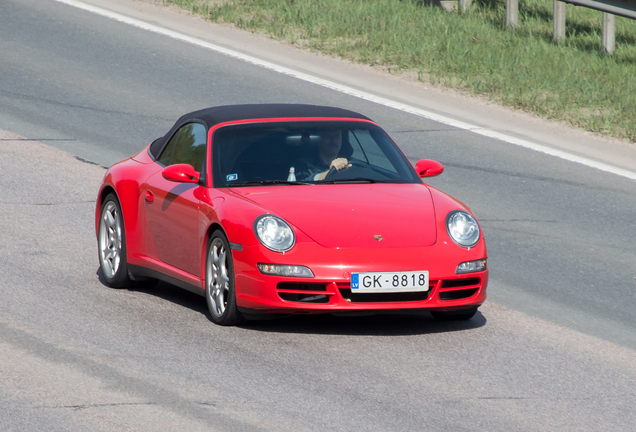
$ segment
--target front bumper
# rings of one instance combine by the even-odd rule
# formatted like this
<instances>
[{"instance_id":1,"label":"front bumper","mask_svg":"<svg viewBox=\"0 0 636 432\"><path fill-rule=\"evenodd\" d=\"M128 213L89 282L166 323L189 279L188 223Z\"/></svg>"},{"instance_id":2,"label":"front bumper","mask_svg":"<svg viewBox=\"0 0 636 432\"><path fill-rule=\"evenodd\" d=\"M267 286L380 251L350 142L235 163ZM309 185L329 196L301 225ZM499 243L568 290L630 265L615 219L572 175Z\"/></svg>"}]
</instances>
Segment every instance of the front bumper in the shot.
<instances>
[{"instance_id":1,"label":"front bumper","mask_svg":"<svg viewBox=\"0 0 636 432\"><path fill-rule=\"evenodd\" d=\"M461 262L486 258L486 247L478 245L471 249L460 248L456 245L442 242L429 247L413 248L329 249L310 242L297 245L291 252L284 254L272 252L259 245L243 247L243 250L233 250L237 304L241 310L257 313L293 314L404 310L421 310L452 311L481 305L486 299L488 271L458 275L454 272ZM406 293L352 293L350 287L350 274L356 272L403 271L422 271L429 271L429 288L428 292ZM311 278L282 277L260 274L256 263L299 265L310 267L315 276Z\"/></svg>"}]
</instances>

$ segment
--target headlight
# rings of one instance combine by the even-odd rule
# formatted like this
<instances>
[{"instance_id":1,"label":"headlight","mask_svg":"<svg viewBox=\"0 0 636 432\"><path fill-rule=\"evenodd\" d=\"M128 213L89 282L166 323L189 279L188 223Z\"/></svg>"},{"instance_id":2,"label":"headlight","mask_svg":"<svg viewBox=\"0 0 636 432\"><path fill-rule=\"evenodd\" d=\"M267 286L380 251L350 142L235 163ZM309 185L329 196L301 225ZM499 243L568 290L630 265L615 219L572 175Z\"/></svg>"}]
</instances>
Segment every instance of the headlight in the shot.
<instances>
[{"instance_id":1,"label":"headlight","mask_svg":"<svg viewBox=\"0 0 636 432\"><path fill-rule=\"evenodd\" d=\"M477 221L467 212L459 210L456 210L449 213L446 220L446 226L449 236L459 245L465 247L471 247L477 244L480 236L480 230Z\"/></svg>"},{"instance_id":2,"label":"headlight","mask_svg":"<svg viewBox=\"0 0 636 432\"><path fill-rule=\"evenodd\" d=\"M289 224L279 217L267 214L257 217L254 223L254 230L260 242L269 249L278 252L285 252L291 249L295 243L295 235Z\"/></svg>"}]
</instances>

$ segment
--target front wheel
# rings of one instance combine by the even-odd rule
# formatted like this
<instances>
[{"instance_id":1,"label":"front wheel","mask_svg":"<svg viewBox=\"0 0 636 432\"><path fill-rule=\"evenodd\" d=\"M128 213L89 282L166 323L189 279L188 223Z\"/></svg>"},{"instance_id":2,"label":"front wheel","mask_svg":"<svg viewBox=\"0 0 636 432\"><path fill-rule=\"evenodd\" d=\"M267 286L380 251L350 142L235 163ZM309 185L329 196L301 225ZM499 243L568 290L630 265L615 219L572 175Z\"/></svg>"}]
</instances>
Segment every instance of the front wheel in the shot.
<instances>
[{"instance_id":1,"label":"front wheel","mask_svg":"<svg viewBox=\"0 0 636 432\"><path fill-rule=\"evenodd\" d=\"M237 325L240 322L242 317L236 306L236 295L235 291L232 256L228 241L222 231L217 230L211 236L207 247L205 273L205 288L206 298L212 321L217 324L227 326Z\"/></svg>"},{"instance_id":2,"label":"front wheel","mask_svg":"<svg viewBox=\"0 0 636 432\"><path fill-rule=\"evenodd\" d=\"M472 307L474 308L452 311L447 311L443 312L439 311L431 311L432 316L437 320L454 321L452 320L461 321L468 320L472 318L476 313L479 307Z\"/></svg>"},{"instance_id":3,"label":"front wheel","mask_svg":"<svg viewBox=\"0 0 636 432\"><path fill-rule=\"evenodd\" d=\"M126 253L126 244L125 229L120 205L116 196L112 193L106 197L102 203L98 233L98 243L99 261L103 276L107 285L114 288L121 288L129 286L131 283L128 273Z\"/></svg>"}]
</instances>

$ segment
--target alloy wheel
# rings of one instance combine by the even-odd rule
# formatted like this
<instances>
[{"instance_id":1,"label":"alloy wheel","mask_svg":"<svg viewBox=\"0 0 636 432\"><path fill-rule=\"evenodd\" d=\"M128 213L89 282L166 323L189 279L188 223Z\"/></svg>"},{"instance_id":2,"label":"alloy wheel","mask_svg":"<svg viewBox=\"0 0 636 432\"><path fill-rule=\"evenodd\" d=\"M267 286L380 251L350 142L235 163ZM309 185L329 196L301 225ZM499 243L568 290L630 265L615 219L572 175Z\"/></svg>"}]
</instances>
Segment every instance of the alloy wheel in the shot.
<instances>
[{"instance_id":1,"label":"alloy wheel","mask_svg":"<svg viewBox=\"0 0 636 432\"><path fill-rule=\"evenodd\" d=\"M122 227L120 215L117 205L113 201L109 201L105 204L100 221L100 234L99 238L100 258L102 270L105 276L109 279L113 279L117 273L120 266L122 247Z\"/></svg>"},{"instance_id":2,"label":"alloy wheel","mask_svg":"<svg viewBox=\"0 0 636 432\"><path fill-rule=\"evenodd\" d=\"M206 282L207 280L206 292L211 313L216 317L221 317L225 312L229 295L230 283L227 252L223 241L217 237L211 242L208 252L208 256L206 268Z\"/></svg>"}]
</instances>

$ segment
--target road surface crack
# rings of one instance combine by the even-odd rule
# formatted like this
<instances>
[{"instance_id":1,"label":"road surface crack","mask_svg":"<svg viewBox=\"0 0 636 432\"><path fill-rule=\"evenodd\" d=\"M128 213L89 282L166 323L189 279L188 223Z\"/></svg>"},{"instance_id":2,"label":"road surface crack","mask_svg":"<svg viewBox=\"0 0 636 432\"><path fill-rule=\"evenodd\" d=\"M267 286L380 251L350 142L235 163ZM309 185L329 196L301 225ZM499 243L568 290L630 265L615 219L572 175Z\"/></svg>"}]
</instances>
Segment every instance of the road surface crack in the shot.
<instances>
[{"instance_id":1,"label":"road surface crack","mask_svg":"<svg viewBox=\"0 0 636 432\"><path fill-rule=\"evenodd\" d=\"M108 167L102 165L95 162L84 159L78 156L75 156L75 159L79 161L87 164L94 165L100 167L104 169L108 169Z\"/></svg>"},{"instance_id":2,"label":"road surface crack","mask_svg":"<svg viewBox=\"0 0 636 432\"><path fill-rule=\"evenodd\" d=\"M556 401L583 401L606 400L616 400L628 398L632 398L636 397L636 395L632 394L622 394L624 395L602 396L572 397L543 397L535 396L537 397L523 396L485 396L475 398L481 400L533 400Z\"/></svg>"},{"instance_id":3,"label":"road surface crack","mask_svg":"<svg viewBox=\"0 0 636 432\"><path fill-rule=\"evenodd\" d=\"M77 142L77 139L65 139L43 138L36 138L32 139L24 138L0 138L0 141L19 141L24 142L22 141L31 142L52 141L53 141Z\"/></svg>"},{"instance_id":4,"label":"road surface crack","mask_svg":"<svg viewBox=\"0 0 636 432\"><path fill-rule=\"evenodd\" d=\"M38 407L36 408L59 409L71 409L77 411L85 409L94 408L110 407L125 406L136 406L145 405L149 406L158 404L155 402L123 402L121 403L114 403L92 404L66 405L56 406L46 406Z\"/></svg>"},{"instance_id":5,"label":"road surface crack","mask_svg":"<svg viewBox=\"0 0 636 432\"><path fill-rule=\"evenodd\" d=\"M156 402L122 402L118 403L112 403L90 404L65 405L53 406L39 406L34 408L45 409L68 409L78 411L93 408L117 407L122 406L153 406L159 404ZM193 402L197 405L209 406L216 407L216 403L208 401L203 401L201 402Z\"/></svg>"},{"instance_id":6,"label":"road surface crack","mask_svg":"<svg viewBox=\"0 0 636 432\"><path fill-rule=\"evenodd\" d=\"M63 205L84 204L89 203L94 204L96 200L88 200L86 201L70 201L66 202L44 203L30 203L16 202L4 201L0 201L0 205L13 205L36 206L56 206Z\"/></svg>"}]
</instances>

